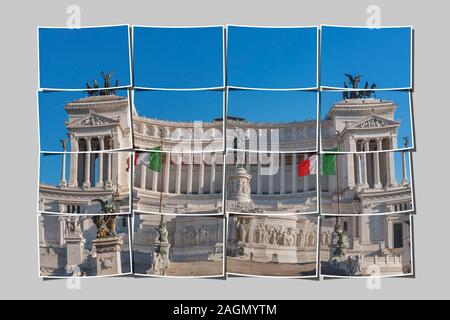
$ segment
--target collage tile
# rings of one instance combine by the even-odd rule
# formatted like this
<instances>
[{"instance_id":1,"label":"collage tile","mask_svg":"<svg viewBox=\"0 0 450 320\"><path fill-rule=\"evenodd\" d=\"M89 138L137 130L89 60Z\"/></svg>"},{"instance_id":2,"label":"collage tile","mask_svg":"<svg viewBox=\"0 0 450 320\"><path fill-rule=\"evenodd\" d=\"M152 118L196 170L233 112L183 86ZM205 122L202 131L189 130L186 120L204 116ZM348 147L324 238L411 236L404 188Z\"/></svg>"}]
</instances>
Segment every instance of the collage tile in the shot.
<instances>
[{"instance_id":1,"label":"collage tile","mask_svg":"<svg viewBox=\"0 0 450 320\"><path fill-rule=\"evenodd\" d=\"M174 27L120 25L74 29L39 27L39 88L37 96L40 147L38 209L40 276L61 278L75 276L95 277L133 274L137 277L222 278L233 276L292 278L395 276L413 275L412 216L415 212L412 159L415 143L412 103L413 79L412 65L413 31L411 27L371 28L332 26L290 27L220 26ZM91 60L93 55L99 58L94 65Z\"/></svg>"}]
</instances>

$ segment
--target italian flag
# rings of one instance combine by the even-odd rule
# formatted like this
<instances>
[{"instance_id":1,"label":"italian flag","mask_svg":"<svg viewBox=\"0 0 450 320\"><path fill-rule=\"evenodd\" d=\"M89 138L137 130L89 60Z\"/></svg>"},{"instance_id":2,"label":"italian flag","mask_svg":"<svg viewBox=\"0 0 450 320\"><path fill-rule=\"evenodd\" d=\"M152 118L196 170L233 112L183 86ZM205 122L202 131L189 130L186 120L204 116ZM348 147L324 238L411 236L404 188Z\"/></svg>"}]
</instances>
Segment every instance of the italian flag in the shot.
<instances>
[{"instance_id":1,"label":"italian flag","mask_svg":"<svg viewBox=\"0 0 450 320\"><path fill-rule=\"evenodd\" d=\"M146 166L150 169L154 171L161 172L162 164L162 158L161 147L156 147L151 149L147 152L136 152L135 155L135 160L134 162L135 166L142 165Z\"/></svg>"},{"instance_id":2,"label":"italian flag","mask_svg":"<svg viewBox=\"0 0 450 320\"><path fill-rule=\"evenodd\" d=\"M313 155L308 158L306 158L298 164L297 172L299 177L302 177L310 175L317 174L317 164L316 166L317 160L317 155Z\"/></svg>"},{"instance_id":3,"label":"italian flag","mask_svg":"<svg viewBox=\"0 0 450 320\"><path fill-rule=\"evenodd\" d=\"M336 175L336 154L324 154L322 157L322 175L326 176L335 175ZM329 150L327 151L335 152L339 151L337 147L336 147Z\"/></svg>"}]
</instances>

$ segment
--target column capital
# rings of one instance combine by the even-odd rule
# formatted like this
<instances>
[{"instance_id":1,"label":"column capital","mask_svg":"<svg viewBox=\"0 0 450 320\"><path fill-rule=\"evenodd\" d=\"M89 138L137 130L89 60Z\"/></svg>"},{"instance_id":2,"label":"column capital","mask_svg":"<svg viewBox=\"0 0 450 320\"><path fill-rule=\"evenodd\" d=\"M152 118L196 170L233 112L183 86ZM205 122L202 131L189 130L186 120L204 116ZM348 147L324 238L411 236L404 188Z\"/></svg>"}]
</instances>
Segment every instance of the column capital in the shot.
<instances>
[{"instance_id":1,"label":"column capital","mask_svg":"<svg viewBox=\"0 0 450 320\"><path fill-rule=\"evenodd\" d=\"M384 138L380 137L377 137L376 140L377 145L377 149L378 151L382 151L383 150L382 143Z\"/></svg>"}]
</instances>

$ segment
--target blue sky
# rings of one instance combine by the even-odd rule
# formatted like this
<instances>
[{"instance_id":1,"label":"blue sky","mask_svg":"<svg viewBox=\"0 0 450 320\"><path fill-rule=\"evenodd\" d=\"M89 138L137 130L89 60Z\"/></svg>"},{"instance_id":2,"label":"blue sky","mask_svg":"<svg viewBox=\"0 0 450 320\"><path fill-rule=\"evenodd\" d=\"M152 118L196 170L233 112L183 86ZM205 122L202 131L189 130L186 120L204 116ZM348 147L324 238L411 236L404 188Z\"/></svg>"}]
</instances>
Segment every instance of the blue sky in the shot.
<instances>
[{"instance_id":1,"label":"blue sky","mask_svg":"<svg viewBox=\"0 0 450 320\"><path fill-rule=\"evenodd\" d=\"M224 105L223 91L154 91L136 90L134 96L134 104L139 115L151 118L156 118L160 120L182 121L186 121L190 122L199 121L209 122L216 118L222 118Z\"/></svg>"},{"instance_id":2,"label":"blue sky","mask_svg":"<svg viewBox=\"0 0 450 320\"><path fill-rule=\"evenodd\" d=\"M62 28L39 28L39 56L40 88L71 89L85 89L87 80L92 84L93 79L97 79L99 85L103 87L103 79L100 72L113 72L113 86L117 78L120 86L131 86L130 74L129 31L128 26L115 26L113 27L103 27L72 29Z\"/></svg>"},{"instance_id":3,"label":"blue sky","mask_svg":"<svg viewBox=\"0 0 450 320\"><path fill-rule=\"evenodd\" d=\"M156 88L183 89L220 87L224 86L223 75L224 64L223 27L179 28L134 27L133 32L133 53L134 75L134 85L137 87Z\"/></svg>"},{"instance_id":4,"label":"blue sky","mask_svg":"<svg viewBox=\"0 0 450 320\"><path fill-rule=\"evenodd\" d=\"M309 120L313 120L317 119L317 96L316 92L310 91L271 91L249 90L229 90L228 99L228 116L235 116L244 118L248 121L269 122L285 122Z\"/></svg>"},{"instance_id":5,"label":"blue sky","mask_svg":"<svg viewBox=\"0 0 450 320\"><path fill-rule=\"evenodd\" d=\"M317 83L317 28L270 28L238 27L228 26L228 32L227 57L228 85L233 86L256 88L269 88L273 89L288 88L309 88L316 87Z\"/></svg>"},{"instance_id":6,"label":"blue sky","mask_svg":"<svg viewBox=\"0 0 450 320\"><path fill-rule=\"evenodd\" d=\"M343 88L343 82L349 80L345 77L345 73L363 76L360 86L364 85L366 81L377 84L377 88L405 88L410 86L411 62L411 28L407 27L397 28L386 28L376 29L360 28L330 27L324 26L322 30L321 49L321 86Z\"/></svg>"},{"instance_id":7,"label":"blue sky","mask_svg":"<svg viewBox=\"0 0 450 320\"><path fill-rule=\"evenodd\" d=\"M42 182L46 184L54 185L58 185L60 181L61 177L62 154L50 154L46 155L40 154L40 175L39 182ZM70 156L66 154L66 181L68 181L69 175L69 166Z\"/></svg>"},{"instance_id":8,"label":"blue sky","mask_svg":"<svg viewBox=\"0 0 450 320\"><path fill-rule=\"evenodd\" d=\"M67 150L70 151L70 143L67 135L67 131L65 125L65 121L68 120L67 113L64 108L67 103L87 96L86 92L78 91L41 92L38 92L39 114L39 123L40 137L41 151L62 151L60 139L64 139L68 140ZM120 96L127 97L127 90L116 90L116 95Z\"/></svg>"},{"instance_id":9,"label":"blue sky","mask_svg":"<svg viewBox=\"0 0 450 320\"><path fill-rule=\"evenodd\" d=\"M400 127L398 133L398 148L403 147L402 142L402 137L409 137L411 147L412 142L411 114L410 111L410 93L407 91L378 91L375 93L375 97L381 99L395 102L398 106L396 110L394 115L394 119L401 122ZM321 92L321 119L324 119L326 115L333 105L335 103L343 100L342 97L342 92L325 91L327 92Z\"/></svg>"}]
</instances>

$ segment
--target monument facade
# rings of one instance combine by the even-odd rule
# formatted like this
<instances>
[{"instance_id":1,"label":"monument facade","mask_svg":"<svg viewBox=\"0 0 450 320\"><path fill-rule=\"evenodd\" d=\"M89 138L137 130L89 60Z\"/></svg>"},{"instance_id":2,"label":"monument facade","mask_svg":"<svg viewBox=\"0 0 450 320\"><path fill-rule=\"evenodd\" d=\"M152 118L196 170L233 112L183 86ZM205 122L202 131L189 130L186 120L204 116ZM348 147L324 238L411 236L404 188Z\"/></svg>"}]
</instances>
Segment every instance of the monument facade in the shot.
<instances>
[{"instance_id":1,"label":"monument facade","mask_svg":"<svg viewBox=\"0 0 450 320\"><path fill-rule=\"evenodd\" d=\"M129 215L104 215L100 214L96 216L55 214L38 214L39 258L40 277L80 277L111 276L131 274L131 256L129 224Z\"/></svg>"}]
</instances>

